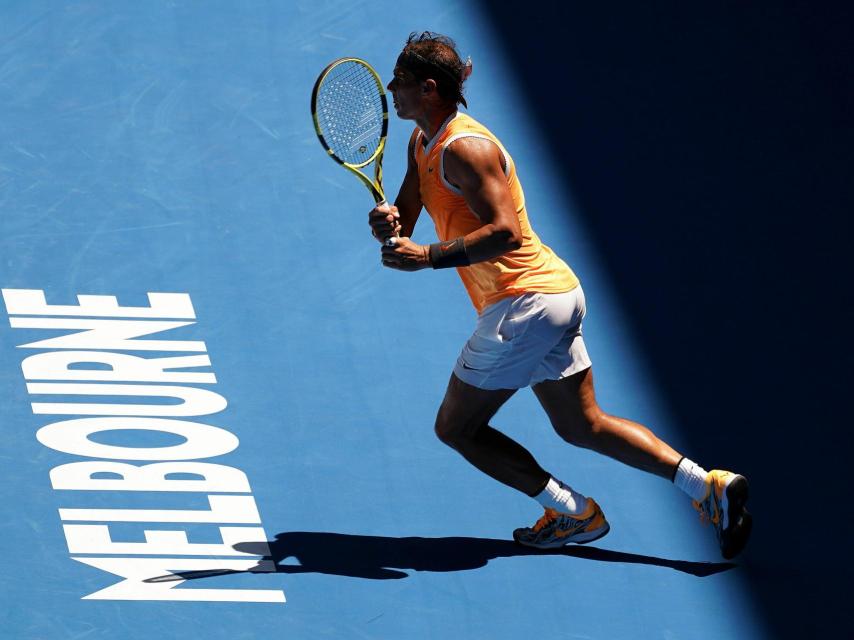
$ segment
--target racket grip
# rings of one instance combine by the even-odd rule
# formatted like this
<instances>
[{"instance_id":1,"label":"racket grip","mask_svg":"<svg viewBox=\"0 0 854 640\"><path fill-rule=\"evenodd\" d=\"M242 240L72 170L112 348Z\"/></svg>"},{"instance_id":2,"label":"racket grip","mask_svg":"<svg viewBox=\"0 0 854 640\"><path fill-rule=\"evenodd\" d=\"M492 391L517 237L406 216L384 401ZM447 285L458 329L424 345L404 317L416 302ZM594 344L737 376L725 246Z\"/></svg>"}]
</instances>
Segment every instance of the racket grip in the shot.
<instances>
[{"instance_id":1,"label":"racket grip","mask_svg":"<svg viewBox=\"0 0 854 640\"><path fill-rule=\"evenodd\" d=\"M383 241L386 246L395 246L396 240L399 236L397 232L392 236L390 236ZM378 208L391 204L385 199L377 203L376 207Z\"/></svg>"}]
</instances>

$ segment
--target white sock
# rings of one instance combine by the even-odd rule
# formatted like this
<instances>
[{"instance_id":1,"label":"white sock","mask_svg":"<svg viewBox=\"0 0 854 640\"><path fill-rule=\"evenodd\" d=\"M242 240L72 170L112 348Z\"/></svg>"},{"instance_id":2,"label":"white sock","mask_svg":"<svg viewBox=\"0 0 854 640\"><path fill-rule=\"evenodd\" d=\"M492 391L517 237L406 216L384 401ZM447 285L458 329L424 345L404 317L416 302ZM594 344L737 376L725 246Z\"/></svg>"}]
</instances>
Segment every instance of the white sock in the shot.
<instances>
[{"instance_id":1,"label":"white sock","mask_svg":"<svg viewBox=\"0 0 854 640\"><path fill-rule=\"evenodd\" d=\"M691 497L693 500L700 501L704 499L706 495L707 489L706 479L707 471L692 461L687 458L682 458L676 471L673 481L676 486Z\"/></svg>"},{"instance_id":2,"label":"white sock","mask_svg":"<svg viewBox=\"0 0 854 640\"><path fill-rule=\"evenodd\" d=\"M583 512L587 506L587 500L585 496L575 491L570 487L552 477L551 476L544 490L534 498L545 508L550 508L562 513L567 513L573 515L577 515Z\"/></svg>"}]
</instances>

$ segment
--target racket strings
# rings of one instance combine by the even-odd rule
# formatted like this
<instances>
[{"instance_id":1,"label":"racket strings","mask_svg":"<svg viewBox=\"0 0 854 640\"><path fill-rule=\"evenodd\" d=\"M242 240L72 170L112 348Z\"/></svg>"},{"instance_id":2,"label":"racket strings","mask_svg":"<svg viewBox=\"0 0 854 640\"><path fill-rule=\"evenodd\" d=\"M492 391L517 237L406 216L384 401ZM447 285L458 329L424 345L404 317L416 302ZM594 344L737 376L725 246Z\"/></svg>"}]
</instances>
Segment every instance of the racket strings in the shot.
<instances>
[{"instance_id":1,"label":"racket strings","mask_svg":"<svg viewBox=\"0 0 854 640\"><path fill-rule=\"evenodd\" d=\"M346 62L336 66L327 74L318 90L316 112L321 133L333 153L345 163L356 165L364 164L374 155L382 137L383 131L384 109L381 91L372 72L359 62Z\"/></svg>"}]
</instances>

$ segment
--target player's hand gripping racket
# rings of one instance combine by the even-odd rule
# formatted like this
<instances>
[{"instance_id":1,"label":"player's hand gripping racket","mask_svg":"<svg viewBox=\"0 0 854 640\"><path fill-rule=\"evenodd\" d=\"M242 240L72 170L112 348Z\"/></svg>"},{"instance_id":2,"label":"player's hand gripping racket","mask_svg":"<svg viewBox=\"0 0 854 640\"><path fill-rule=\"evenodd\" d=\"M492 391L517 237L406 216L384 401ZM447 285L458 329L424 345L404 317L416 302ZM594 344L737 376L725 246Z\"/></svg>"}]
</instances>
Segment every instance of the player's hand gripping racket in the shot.
<instances>
[{"instance_id":1,"label":"player's hand gripping racket","mask_svg":"<svg viewBox=\"0 0 854 640\"><path fill-rule=\"evenodd\" d=\"M382 161L388 126L387 99L379 75L366 61L356 58L341 58L333 62L322 71L313 88L311 103L312 115L317 136L331 158L354 174L369 189L378 207L387 203L382 186ZM373 180L361 170L374 161Z\"/></svg>"}]
</instances>

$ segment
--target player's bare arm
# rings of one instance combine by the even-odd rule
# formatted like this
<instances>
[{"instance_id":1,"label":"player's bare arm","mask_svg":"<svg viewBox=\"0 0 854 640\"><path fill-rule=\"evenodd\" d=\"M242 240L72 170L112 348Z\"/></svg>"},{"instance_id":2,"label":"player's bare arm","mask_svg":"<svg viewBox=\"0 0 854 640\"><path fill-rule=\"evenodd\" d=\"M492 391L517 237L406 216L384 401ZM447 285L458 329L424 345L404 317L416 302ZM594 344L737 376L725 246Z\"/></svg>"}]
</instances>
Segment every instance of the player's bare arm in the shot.
<instances>
[{"instance_id":1,"label":"player's bare arm","mask_svg":"<svg viewBox=\"0 0 854 640\"><path fill-rule=\"evenodd\" d=\"M462 238L469 264L492 259L520 247L522 241L519 223L504 170L502 155L498 147L490 141L477 138L461 138L445 148L444 157L445 178L460 190L468 206L484 224L478 229ZM386 266L408 271L420 270L431 265L429 246L414 244L404 233L394 246L383 248L383 262Z\"/></svg>"},{"instance_id":2,"label":"player's bare arm","mask_svg":"<svg viewBox=\"0 0 854 640\"><path fill-rule=\"evenodd\" d=\"M407 170L394 204L374 208L369 214L369 222L374 236L379 242L396 235L410 237L423 207L420 194L418 170L414 158L414 148L415 132L409 142L407 156Z\"/></svg>"},{"instance_id":3,"label":"player's bare arm","mask_svg":"<svg viewBox=\"0 0 854 640\"><path fill-rule=\"evenodd\" d=\"M423 206L420 191L420 184L418 170L415 160L414 145L417 137L416 132L411 135L407 150L407 170L395 202L399 215L398 221L400 225L399 236L411 237Z\"/></svg>"},{"instance_id":4,"label":"player's bare arm","mask_svg":"<svg viewBox=\"0 0 854 640\"><path fill-rule=\"evenodd\" d=\"M453 185L460 189L467 204L474 214L483 222L483 226L464 237L466 253L471 264L495 258L520 247L522 243L521 230L505 173L501 151L493 142L479 138L465 137L454 142L446 148L444 155L445 178Z\"/></svg>"}]
</instances>

